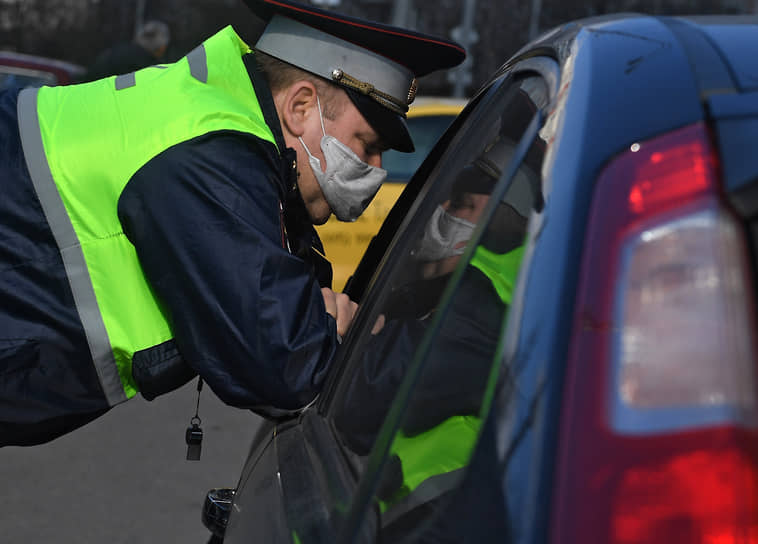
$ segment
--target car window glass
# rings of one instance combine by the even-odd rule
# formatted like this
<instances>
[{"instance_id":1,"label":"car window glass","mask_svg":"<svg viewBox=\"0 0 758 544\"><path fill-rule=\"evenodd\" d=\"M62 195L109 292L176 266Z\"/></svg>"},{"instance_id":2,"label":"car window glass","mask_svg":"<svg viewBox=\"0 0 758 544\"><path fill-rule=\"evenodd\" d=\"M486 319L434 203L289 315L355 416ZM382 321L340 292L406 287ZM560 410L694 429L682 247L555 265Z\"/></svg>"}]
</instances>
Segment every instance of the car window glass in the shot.
<instances>
[{"instance_id":1,"label":"car window glass","mask_svg":"<svg viewBox=\"0 0 758 544\"><path fill-rule=\"evenodd\" d=\"M382 154L382 167L388 171L388 180L408 180L417 169L429 153L436 142L455 117L454 115L429 115L431 116L411 117L407 118L407 125L414 143L415 151L411 153L403 153L396 150L389 150Z\"/></svg>"},{"instance_id":2,"label":"car window glass","mask_svg":"<svg viewBox=\"0 0 758 544\"><path fill-rule=\"evenodd\" d=\"M498 87L492 100L481 101L482 112L471 116L438 168L434 170L410 221L391 252L390 259L364 303L369 309L361 334L352 340L348 363L330 410L336 432L350 454L366 460L390 409L403 412L396 429L383 430L390 448L383 456L384 471L370 476L380 485L372 500L372 511L381 512L380 528L390 542L431 520L455 485L475 443L483 412L497 377L495 361L506 313L519 268L528 217L540 202L540 171L543 147L538 137L532 145L519 144L526 130L547 100L547 88L539 77L525 77ZM400 385L410 390L410 396L393 406Z\"/></svg>"}]
</instances>

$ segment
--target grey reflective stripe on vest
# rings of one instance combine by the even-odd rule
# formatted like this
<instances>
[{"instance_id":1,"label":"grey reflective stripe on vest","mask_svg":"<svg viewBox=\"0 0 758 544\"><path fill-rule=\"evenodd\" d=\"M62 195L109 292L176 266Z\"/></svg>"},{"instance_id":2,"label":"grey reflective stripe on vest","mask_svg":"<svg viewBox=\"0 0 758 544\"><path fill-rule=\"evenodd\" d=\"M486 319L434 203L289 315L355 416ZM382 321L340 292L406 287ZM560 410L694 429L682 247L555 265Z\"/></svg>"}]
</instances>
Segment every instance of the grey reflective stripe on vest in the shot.
<instances>
[{"instance_id":1,"label":"grey reflective stripe on vest","mask_svg":"<svg viewBox=\"0 0 758 544\"><path fill-rule=\"evenodd\" d=\"M204 45L201 44L186 55L189 65L190 73L194 78L203 83L207 83L208 77L208 70L206 53Z\"/></svg>"},{"instance_id":2,"label":"grey reflective stripe on vest","mask_svg":"<svg viewBox=\"0 0 758 544\"><path fill-rule=\"evenodd\" d=\"M80 243L54 181L44 151L37 111L37 88L28 88L21 91L18 98L18 108L19 130L27 166L36 192L59 249L80 319L83 326L100 383L109 405L113 406L127 399L122 385L105 326L101 316Z\"/></svg>"},{"instance_id":3,"label":"grey reflective stripe on vest","mask_svg":"<svg viewBox=\"0 0 758 544\"><path fill-rule=\"evenodd\" d=\"M132 72L116 76L114 82L116 90L120 90L132 87L136 85L136 72ZM166 69L168 67L161 65L155 65L150 68Z\"/></svg>"},{"instance_id":4,"label":"grey reflective stripe on vest","mask_svg":"<svg viewBox=\"0 0 758 544\"><path fill-rule=\"evenodd\" d=\"M382 527L389 525L405 514L417 507L439 497L446 492L455 489L460 482L466 467L464 467L448 472L429 477L418 485L412 492L396 503L391 505L388 509L382 516Z\"/></svg>"},{"instance_id":5,"label":"grey reflective stripe on vest","mask_svg":"<svg viewBox=\"0 0 758 544\"><path fill-rule=\"evenodd\" d=\"M136 85L136 81L135 72L119 75L115 79L115 89L120 90L131 87Z\"/></svg>"}]
</instances>

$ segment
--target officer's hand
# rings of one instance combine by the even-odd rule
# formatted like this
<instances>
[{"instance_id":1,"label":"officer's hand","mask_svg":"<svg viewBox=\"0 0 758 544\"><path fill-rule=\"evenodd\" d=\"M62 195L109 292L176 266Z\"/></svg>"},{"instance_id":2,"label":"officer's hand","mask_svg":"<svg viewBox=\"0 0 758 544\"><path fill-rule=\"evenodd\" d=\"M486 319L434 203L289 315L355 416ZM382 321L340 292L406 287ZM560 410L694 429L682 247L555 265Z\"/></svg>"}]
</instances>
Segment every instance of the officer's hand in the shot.
<instances>
[{"instance_id":1,"label":"officer's hand","mask_svg":"<svg viewBox=\"0 0 758 544\"><path fill-rule=\"evenodd\" d=\"M336 293L332 290L328 288L321 288L327 312L334 317L337 323L337 332L340 337L344 337L348 330L358 308L358 304L350 300L347 294L340 293Z\"/></svg>"}]
</instances>

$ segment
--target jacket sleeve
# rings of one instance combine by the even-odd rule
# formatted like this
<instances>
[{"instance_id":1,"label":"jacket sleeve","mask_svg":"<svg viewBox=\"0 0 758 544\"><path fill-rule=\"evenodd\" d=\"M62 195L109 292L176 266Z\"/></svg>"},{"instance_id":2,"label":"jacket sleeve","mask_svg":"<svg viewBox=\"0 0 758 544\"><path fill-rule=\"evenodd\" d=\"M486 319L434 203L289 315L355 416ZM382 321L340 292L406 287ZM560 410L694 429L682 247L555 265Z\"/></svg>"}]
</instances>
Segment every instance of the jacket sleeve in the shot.
<instances>
[{"instance_id":1,"label":"jacket sleeve","mask_svg":"<svg viewBox=\"0 0 758 544\"><path fill-rule=\"evenodd\" d=\"M284 238L277 187L280 174L272 144L238 133L215 133L174 146L148 162L130 180L119 199L118 212L124 231L135 247L145 275L165 311L181 355L227 404L255 410L265 415L277 415L279 410L295 410L315 398L337 345L335 321L326 311L318 282L304 261L288 252Z\"/></svg>"}]
</instances>

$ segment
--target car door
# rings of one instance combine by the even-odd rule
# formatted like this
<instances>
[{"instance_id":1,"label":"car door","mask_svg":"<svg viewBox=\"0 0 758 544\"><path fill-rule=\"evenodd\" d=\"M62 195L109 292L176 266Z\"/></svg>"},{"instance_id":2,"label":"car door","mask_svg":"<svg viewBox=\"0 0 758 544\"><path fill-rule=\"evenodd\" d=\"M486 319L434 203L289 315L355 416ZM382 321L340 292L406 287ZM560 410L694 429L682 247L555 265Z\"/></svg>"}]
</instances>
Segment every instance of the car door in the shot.
<instances>
[{"instance_id":1,"label":"car door","mask_svg":"<svg viewBox=\"0 0 758 544\"><path fill-rule=\"evenodd\" d=\"M397 258L392 268L382 267L364 303L372 309L365 315L372 326L361 327L365 342L356 342L351 364L334 393L327 414L346 447L358 455L368 455L350 511L340 529L339 542L371 541L390 542L440 541L445 539L445 513L455 504L457 492L476 445L496 385L510 380L499 364L509 308L517 281L528 219L541 205L541 170L546 145L539 132L557 80L556 64L542 57L519 64L500 78L482 101L475 131L457 153L449 150L431 176L437 183L424 192L388 254ZM460 192L480 194L482 179L489 176L491 185L486 189L487 205L467 245L449 276L425 281L418 279L430 272L429 262L419 262L426 237L440 207L455 200Z\"/></svg>"},{"instance_id":2,"label":"car door","mask_svg":"<svg viewBox=\"0 0 758 544\"><path fill-rule=\"evenodd\" d=\"M548 58L532 58L499 75L477 95L412 180L353 278L361 287L361 309L338 354L321 397L297 417L269 428L256 440L237 488L224 542L315 542L398 541L435 528L467 467L496 384L503 379L498 363L509 305L517 277L530 211L541 206L541 166L546 143L539 137L544 111L555 93L558 66ZM429 241L460 226L463 237L444 244L448 253L428 249ZM441 447L448 450L449 458L428 457Z\"/></svg>"}]
</instances>

